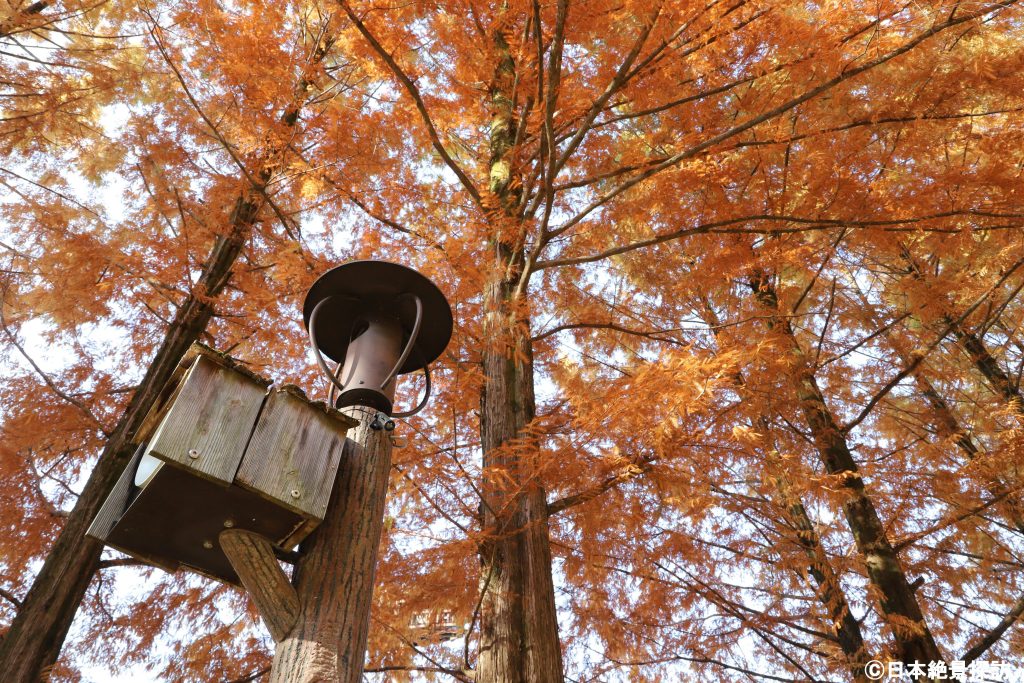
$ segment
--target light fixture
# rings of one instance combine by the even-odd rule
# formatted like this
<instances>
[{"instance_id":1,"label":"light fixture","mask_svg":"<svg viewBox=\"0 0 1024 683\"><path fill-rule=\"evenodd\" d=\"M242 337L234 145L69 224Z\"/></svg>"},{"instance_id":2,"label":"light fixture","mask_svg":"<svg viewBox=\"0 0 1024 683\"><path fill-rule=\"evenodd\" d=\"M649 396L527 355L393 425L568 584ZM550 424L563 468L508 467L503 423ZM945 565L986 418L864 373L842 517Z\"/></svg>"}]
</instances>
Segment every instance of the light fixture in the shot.
<instances>
[{"instance_id":1,"label":"light fixture","mask_svg":"<svg viewBox=\"0 0 1024 683\"><path fill-rule=\"evenodd\" d=\"M441 291L427 278L411 268L386 261L363 260L349 262L327 272L314 283L305 299L303 312L312 350L320 367L331 382L329 400L335 407L368 406L390 417L409 417L425 407L431 391L429 364L443 352L451 337L453 325L451 308ZM416 406L406 411L394 412L394 400L397 376L423 369L425 376L424 395ZM325 356L338 364L333 371L327 363ZM384 423L393 429L393 421Z\"/></svg>"}]
</instances>

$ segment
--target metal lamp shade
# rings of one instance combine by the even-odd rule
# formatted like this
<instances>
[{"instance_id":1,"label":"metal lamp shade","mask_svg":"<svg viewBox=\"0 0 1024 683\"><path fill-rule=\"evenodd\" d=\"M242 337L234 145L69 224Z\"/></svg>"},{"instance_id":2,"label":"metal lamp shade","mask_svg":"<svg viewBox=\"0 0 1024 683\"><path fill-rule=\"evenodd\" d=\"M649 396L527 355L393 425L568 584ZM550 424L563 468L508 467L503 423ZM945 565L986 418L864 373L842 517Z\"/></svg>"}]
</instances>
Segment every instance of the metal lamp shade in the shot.
<instances>
[{"instance_id":1,"label":"metal lamp shade","mask_svg":"<svg viewBox=\"0 0 1024 683\"><path fill-rule=\"evenodd\" d=\"M304 322L317 349L322 355L344 365L338 379L343 388L337 400L337 407L356 405L368 406L390 415L393 408L396 375L423 369L443 352L452 335L453 321L450 306L441 291L427 278L411 268L390 262L366 260L346 263L327 272L316 281L307 294L304 304Z\"/></svg>"}]
</instances>

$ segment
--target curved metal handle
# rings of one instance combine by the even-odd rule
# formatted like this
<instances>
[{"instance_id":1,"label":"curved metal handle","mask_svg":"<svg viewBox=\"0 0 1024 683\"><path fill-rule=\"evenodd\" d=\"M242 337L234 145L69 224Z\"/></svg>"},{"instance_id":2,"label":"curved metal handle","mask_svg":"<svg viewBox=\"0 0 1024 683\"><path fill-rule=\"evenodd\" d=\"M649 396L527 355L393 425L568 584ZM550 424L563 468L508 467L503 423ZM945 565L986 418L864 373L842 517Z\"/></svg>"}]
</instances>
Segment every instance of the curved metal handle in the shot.
<instances>
[{"instance_id":1,"label":"curved metal handle","mask_svg":"<svg viewBox=\"0 0 1024 683\"><path fill-rule=\"evenodd\" d=\"M416 316L413 328L408 342L394 367L388 375L385 380L381 382L379 389L383 390L388 383L393 380L404 363L412 350L419 333L422 321L423 307L421 299L415 294L410 293L406 296L413 296L416 307Z\"/></svg>"},{"instance_id":2,"label":"curved metal handle","mask_svg":"<svg viewBox=\"0 0 1024 683\"><path fill-rule=\"evenodd\" d=\"M334 407L335 394L336 390L336 384L332 382L329 388L326 403L329 407ZM338 379L343 369L343 363L337 362L335 371L330 375L336 380Z\"/></svg>"},{"instance_id":3,"label":"curved metal handle","mask_svg":"<svg viewBox=\"0 0 1024 683\"><path fill-rule=\"evenodd\" d=\"M332 372L323 357L316 342L315 329L315 325L318 314L323 305L335 297L327 297L316 304L310 316L308 332L312 350L319 366L335 388L336 387L341 393L345 390L345 386L336 379L336 371ZM339 362L339 369L342 367Z\"/></svg>"},{"instance_id":4,"label":"curved metal handle","mask_svg":"<svg viewBox=\"0 0 1024 683\"><path fill-rule=\"evenodd\" d=\"M424 365L423 369L425 375L426 385L423 398L416 407L409 411L398 413L392 413L392 417L399 418L404 418L414 415L423 409L429 399L431 392L431 381L429 367L428 365Z\"/></svg>"}]
</instances>

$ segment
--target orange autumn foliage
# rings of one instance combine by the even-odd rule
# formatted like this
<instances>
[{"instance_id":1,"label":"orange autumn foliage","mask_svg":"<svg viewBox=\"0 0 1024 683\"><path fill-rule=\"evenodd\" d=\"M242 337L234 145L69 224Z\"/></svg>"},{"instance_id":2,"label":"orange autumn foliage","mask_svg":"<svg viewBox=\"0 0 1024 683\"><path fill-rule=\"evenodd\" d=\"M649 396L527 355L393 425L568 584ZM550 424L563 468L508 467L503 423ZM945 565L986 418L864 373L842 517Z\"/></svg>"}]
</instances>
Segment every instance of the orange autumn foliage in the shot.
<instances>
[{"instance_id":1,"label":"orange autumn foliage","mask_svg":"<svg viewBox=\"0 0 1024 683\"><path fill-rule=\"evenodd\" d=\"M348 258L379 258L413 265L441 286L456 313L455 337L436 367L430 409L398 427L408 444L395 454L365 667L380 680L508 680L479 667L484 634L508 614L495 607L494 549L516 534L540 531L549 550L558 633L521 633L520 649L556 641L566 680L863 680L863 663L935 652L946 660L1021 661L1024 602L1024 407L1020 386L1024 355L1024 13L1017 2L618 1L256 2L17 3L0 23L0 150L0 341L0 622L10 625L179 311L195 298L214 307L200 339L268 376L323 394L324 382L307 359L299 305L319 274ZM79 681L92 666L150 666L161 681L246 680L267 669L274 648L242 593L195 577L140 567L107 550L51 677ZM485 442L494 358L515 367L537 409L496 446ZM201 274L225 243L240 245L223 288L200 289ZM547 508L512 514L539 492ZM412 402L421 384L405 381L399 404Z\"/></svg>"}]
</instances>

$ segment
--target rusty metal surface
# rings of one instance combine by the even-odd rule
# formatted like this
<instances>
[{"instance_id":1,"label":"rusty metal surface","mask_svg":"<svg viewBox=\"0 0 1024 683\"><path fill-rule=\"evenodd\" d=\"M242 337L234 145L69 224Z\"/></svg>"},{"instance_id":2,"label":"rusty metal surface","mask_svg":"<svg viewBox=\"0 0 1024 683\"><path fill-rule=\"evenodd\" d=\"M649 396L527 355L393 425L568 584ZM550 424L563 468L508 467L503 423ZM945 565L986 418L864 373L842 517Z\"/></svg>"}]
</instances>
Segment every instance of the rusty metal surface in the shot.
<instances>
[{"instance_id":1,"label":"rusty metal surface","mask_svg":"<svg viewBox=\"0 0 1024 683\"><path fill-rule=\"evenodd\" d=\"M322 300L332 297L319 313L315 337L323 354L335 361L343 362L356 325L364 315L375 313L396 314L407 337L417 317L414 297L401 295L413 294L419 297L423 306L423 323L412 352L398 372L403 373L415 372L435 359L444 351L451 336L453 325L451 308L441 291L427 278L411 268L386 261L365 260L346 263L327 272L316 281L306 295L303 311L307 328L314 307Z\"/></svg>"},{"instance_id":2,"label":"rusty metal surface","mask_svg":"<svg viewBox=\"0 0 1024 683\"><path fill-rule=\"evenodd\" d=\"M225 487L193 475L176 467L168 465L161 468L146 488L135 492L135 497L108 535L107 543L141 559L154 561L164 566L181 566L238 586L239 579L219 547L218 536L225 528L239 528L259 533L275 543L282 542L305 519L299 515L279 507L253 493L235 486Z\"/></svg>"}]
</instances>

